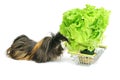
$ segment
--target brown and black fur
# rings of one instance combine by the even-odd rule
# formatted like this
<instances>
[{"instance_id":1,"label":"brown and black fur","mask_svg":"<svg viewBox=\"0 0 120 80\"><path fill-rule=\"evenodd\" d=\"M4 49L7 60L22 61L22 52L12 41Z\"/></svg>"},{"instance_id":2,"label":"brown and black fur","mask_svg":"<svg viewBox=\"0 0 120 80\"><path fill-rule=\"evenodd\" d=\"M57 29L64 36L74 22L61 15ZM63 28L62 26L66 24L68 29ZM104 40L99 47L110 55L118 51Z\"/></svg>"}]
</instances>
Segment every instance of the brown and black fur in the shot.
<instances>
[{"instance_id":1,"label":"brown and black fur","mask_svg":"<svg viewBox=\"0 0 120 80\"><path fill-rule=\"evenodd\" d=\"M50 61L54 59L55 59L62 54L63 49L61 45L61 41L67 41L67 39L59 33L55 34L57 35L52 35L52 37L49 36L44 38L40 41L38 43L28 38L27 36L23 35L20 36L16 38L11 46L7 51L7 55L12 58L18 60L32 60L38 62L43 62Z\"/></svg>"}]
</instances>

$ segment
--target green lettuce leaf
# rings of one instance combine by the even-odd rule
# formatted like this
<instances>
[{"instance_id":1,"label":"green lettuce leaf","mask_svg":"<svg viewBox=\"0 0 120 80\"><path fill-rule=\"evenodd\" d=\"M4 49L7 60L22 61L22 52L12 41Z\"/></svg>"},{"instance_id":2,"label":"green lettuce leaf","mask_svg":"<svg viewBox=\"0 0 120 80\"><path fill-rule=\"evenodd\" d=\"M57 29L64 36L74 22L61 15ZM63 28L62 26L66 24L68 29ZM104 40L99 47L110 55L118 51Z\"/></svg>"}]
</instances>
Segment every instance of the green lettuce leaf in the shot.
<instances>
[{"instance_id":1,"label":"green lettuce leaf","mask_svg":"<svg viewBox=\"0 0 120 80\"><path fill-rule=\"evenodd\" d=\"M87 49L91 51L98 47L100 45L103 38L103 34L106 29L106 26L107 28L110 12L111 11L106 10L103 8L97 8L94 6L89 5L87 4L85 8L81 9L78 8L67 11L63 14L63 20L61 25L60 26L60 33L66 37L69 41L69 43L67 43L67 47L69 52L72 53L76 53L74 54L78 53L83 50Z\"/></svg>"}]
</instances>

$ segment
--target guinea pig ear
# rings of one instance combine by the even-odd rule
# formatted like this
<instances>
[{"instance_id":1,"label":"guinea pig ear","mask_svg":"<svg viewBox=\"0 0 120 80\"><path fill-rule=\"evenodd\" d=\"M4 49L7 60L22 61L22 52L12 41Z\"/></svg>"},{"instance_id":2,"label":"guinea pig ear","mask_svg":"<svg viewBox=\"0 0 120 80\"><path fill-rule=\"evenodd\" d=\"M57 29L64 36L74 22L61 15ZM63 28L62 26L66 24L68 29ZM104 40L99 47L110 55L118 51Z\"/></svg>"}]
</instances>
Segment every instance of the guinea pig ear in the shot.
<instances>
[{"instance_id":1,"label":"guinea pig ear","mask_svg":"<svg viewBox=\"0 0 120 80\"><path fill-rule=\"evenodd\" d=\"M59 41L57 40L61 41L59 40L63 41L67 41L68 43L68 39L65 37L59 32L58 32L55 34L51 33L52 37L52 40L56 40Z\"/></svg>"},{"instance_id":2,"label":"guinea pig ear","mask_svg":"<svg viewBox=\"0 0 120 80\"><path fill-rule=\"evenodd\" d=\"M54 36L57 38L62 41L67 41L68 43L68 39L59 32Z\"/></svg>"}]
</instances>

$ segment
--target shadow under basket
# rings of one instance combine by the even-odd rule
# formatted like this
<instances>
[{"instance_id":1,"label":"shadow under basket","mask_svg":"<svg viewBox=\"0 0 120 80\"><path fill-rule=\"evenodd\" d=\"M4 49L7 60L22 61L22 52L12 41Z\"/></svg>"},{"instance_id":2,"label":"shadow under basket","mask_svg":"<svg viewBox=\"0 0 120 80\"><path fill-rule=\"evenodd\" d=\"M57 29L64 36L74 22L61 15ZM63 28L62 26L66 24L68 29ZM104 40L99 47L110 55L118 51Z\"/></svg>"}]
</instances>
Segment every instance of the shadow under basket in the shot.
<instances>
[{"instance_id":1,"label":"shadow under basket","mask_svg":"<svg viewBox=\"0 0 120 80\"><path fill-rule=\"evenodd\" d=\"M99 58L102 54L103 52L104 54L105 48L96 48L93 55L86 54L82 53L80 53L76 55L74 55L72 56L74 61L76 62L74 63L80 64L84 64L89 65L95 63Z\"/></svg>"}]
</instances>

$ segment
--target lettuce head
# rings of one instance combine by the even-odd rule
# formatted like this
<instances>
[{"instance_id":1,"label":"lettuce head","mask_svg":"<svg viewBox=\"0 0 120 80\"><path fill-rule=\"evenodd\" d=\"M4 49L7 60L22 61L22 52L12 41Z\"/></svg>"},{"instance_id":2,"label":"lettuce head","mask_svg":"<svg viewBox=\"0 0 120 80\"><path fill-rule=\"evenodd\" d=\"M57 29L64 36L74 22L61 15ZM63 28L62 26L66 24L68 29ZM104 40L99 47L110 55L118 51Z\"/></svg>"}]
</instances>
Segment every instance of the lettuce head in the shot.
<instances>
[{"instance_id":1,"label":"lettuce head","mask_svg":"<svg viewBox=\"0 0 120 80\"><path fill-rule=\"evenodd\" d=\"M103 8L97 8L94 6L93 6L87 4L85 8L81 9L77 8L66 11L63 15L62 25L61 23L60 28L60 33L66 37L67 38L69 42L67 43L66 43L68 50L71 54L75 54L80 52L81 51L86 49L90 51L94 50L96 48L100 45L103 38L104 31L105 31L108 24L109 17L110 13L110 11L106 10Z\"/></svg>"}]
</instances>

